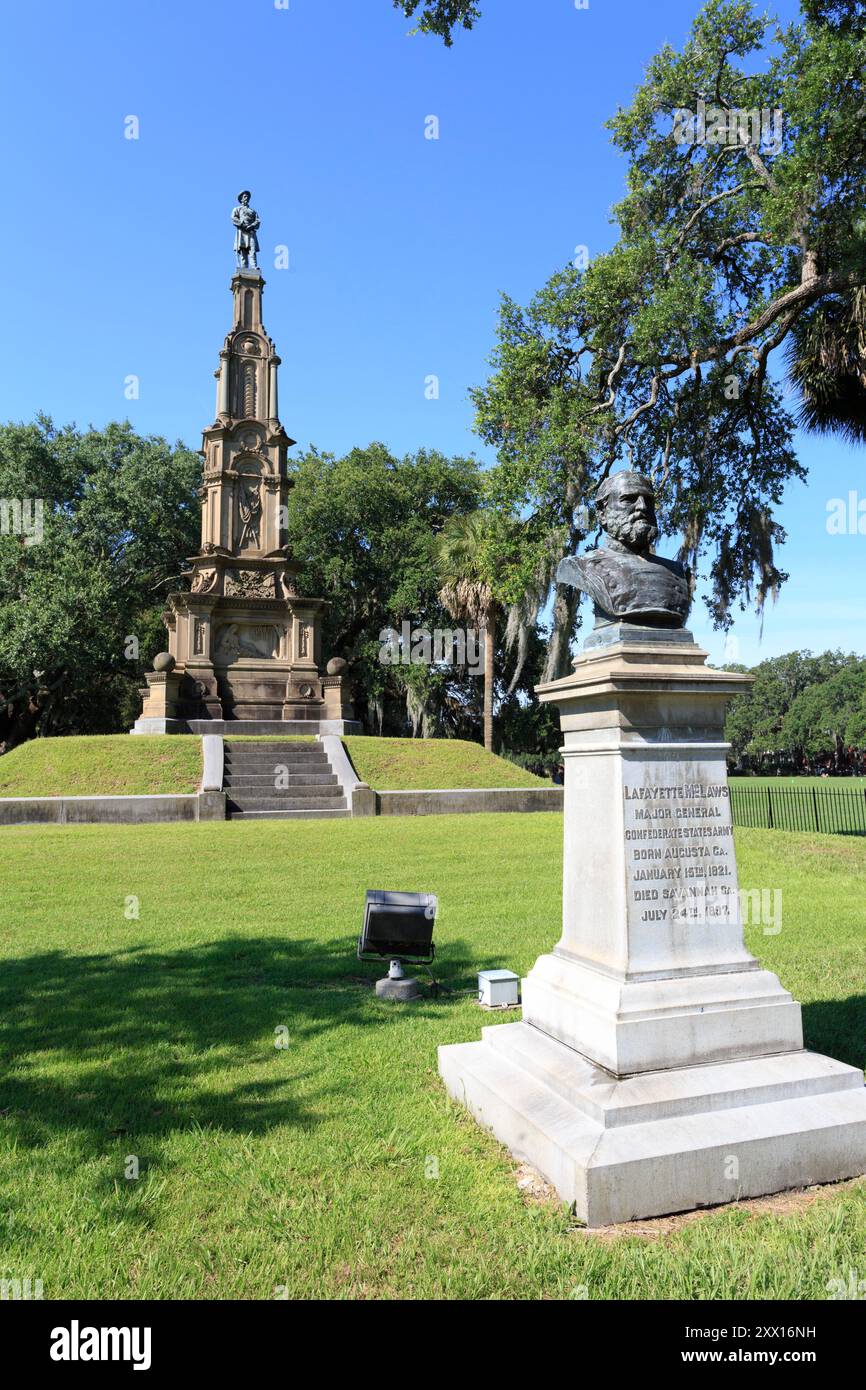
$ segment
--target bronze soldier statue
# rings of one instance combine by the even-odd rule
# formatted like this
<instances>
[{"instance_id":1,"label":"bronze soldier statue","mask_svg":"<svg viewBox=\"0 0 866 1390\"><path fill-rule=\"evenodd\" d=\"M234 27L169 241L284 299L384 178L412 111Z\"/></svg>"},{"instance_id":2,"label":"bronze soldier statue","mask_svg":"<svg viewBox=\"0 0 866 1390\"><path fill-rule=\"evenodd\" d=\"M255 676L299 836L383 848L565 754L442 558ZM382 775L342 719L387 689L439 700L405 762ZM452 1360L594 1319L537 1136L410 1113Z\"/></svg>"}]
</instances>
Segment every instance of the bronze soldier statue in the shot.
<instances>
[{"instance_id":1,"label":"bronze soldier statue","mask_svg":"<svg viewBox=\"0 0 866 1390\"><path fill-rule=\"evenodd\" d=\"M257 255L259 245L256 233L260 225L258 214L249 206L251 194L249 190L242 190L238 196L238 203L232 213L232 220L236 229L234 246L236 258L237 268L257 268Z\"/></svg>"}]
</instances>

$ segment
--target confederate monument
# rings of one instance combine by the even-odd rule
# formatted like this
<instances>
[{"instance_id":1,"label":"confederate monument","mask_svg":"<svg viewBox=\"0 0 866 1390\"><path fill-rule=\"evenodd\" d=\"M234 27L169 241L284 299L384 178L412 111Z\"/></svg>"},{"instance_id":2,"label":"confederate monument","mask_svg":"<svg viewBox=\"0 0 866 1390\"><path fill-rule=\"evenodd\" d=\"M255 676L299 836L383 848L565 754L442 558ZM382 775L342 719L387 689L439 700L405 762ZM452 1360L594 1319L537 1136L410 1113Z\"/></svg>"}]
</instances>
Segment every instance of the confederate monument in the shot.
<instances>
[{"instance_id":1,"label":"confederate monument","mask_svg":"<svg viewBox=\"0 0 866 1390\"><path fill-rule=\"evenodd\" d=\"M204 470L200 549L190 560L189 590L169 594L165 616L170 648L155 659L153 672L147 672L143 711L132 732L222 732L221 723L229 720L234 733L349 732L356 728L344 689L346 662L332 659L325 674L321 673L320 622L325 600L301 596L297 582L298 569L285 542L288 489L287 450L293 443L278 420L278 376L280 359L262 323L263 278L256 266L258 216L249 206L250 193L243 191L232 214L238 267L232 279L233 323L222 348L217 378L215 421L203 431Z\"/></svg>"},{"instance_id":2,"label":"confederate monument","mask_svg":"<svg viewBox=\"0 0 866 1390\"><path fill-rule=\"evenodd\" d=\"M601 1225L845 1178L866 1172L866 1092L860 1070L804 1050L799 1004L745 948L726 774L724 723L727 704L751 677L712 670L684 624L690 605L690 579L682 566L651 554L657 532L652 484L640 474L620 472L601 485L596 502L609 541L604 548L561 563L557 577L591 594L597 619L570 676L538 688L540 700L557 704L564 738L565 786L563 932L552 952L540 957L523 983L523 1023L483 1028L481 1042L440 1047L438 1064L448 1090L517 1155L537 1167L589 1225Z\"/></svg>"}]
</instances>

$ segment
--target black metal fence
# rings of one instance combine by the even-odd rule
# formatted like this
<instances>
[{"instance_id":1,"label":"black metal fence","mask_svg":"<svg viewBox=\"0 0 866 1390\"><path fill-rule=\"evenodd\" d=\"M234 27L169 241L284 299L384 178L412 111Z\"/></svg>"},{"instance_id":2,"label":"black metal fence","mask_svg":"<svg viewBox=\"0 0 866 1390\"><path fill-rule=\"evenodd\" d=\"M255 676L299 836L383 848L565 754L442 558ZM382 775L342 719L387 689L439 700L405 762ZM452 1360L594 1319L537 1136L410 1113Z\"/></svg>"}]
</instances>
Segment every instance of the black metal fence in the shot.
<instances>
[{"instance_id":1,"label":"black metal fence","mask_svg":"<svg viewBox=\"0 0 866 1390\"><path fill-rule=\"evenodd\" d=\"M733 780L729 783L732 819L735 826L826 833L866 835L866 788L829 786L811 787L755 785L751 786Z\"/></svg>"}]
</instances>

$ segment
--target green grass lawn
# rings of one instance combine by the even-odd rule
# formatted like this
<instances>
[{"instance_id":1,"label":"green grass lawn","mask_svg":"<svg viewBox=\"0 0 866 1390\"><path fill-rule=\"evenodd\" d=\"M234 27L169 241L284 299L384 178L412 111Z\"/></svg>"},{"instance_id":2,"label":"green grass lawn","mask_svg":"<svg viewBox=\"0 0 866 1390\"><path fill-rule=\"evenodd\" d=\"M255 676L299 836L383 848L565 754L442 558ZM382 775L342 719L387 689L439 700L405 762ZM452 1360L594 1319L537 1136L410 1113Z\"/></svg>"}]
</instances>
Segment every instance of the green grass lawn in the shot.
<instances>
[{"instance_id":1,"label":"green grass lawn","mask_svg":"<svg viewBox=\"0 0 866 1390\"><path fill-rule=\"evenodd\" d=\"M191 793L197 790L201 776L201 738L192 735L136 736L117 734L33 739L0 756L0 797L102 794L107 795L173 793Z\"/></svg>"},{"instance_id":2,"label":"green grass lawn","mask_svg":"<svg viewBox=\"0 0 866 1390\"><path fill-rule=\"evenodd\" d=\"M357 963L354 953L365 887L424 888L440 895L436 972L455 991L473 991L478 968L505 965L523 974L560 933L561 816L513 815L325 822L8 828L2 832L4 887L0 903L0 1277L42 1278L45 1298L272 1298L282 1285L293 1298L571 1298L585 1289L590 1299L824 1298L828 1280L866 1269L866 1182L833 1187L812 1202L719 1209L687 1222L654 1223L651 1233L585 1233L564 1208L519 1189L510 1156L445 1097L436 1072L436 1044L477 1038L490 1017L459 992L407 1006L377 1001L370 986L379 969ZM783 888L783 930L776 937L749 930L750 945L803 1002L808 1045L852 1063L864 1062L864 843L740 831L737 837L742 887Z\"/></svg>"},{"instance_id":3,"label":"green grass lawn","mask_svg":"<svg viewBox=\"0 0 866 1390\"><path fill-rule=\"evenodd\" d=\"M350 736L343 740L359 777L377 790L413 790L550 786L550 782L520 768L507 760L486 752L482 746L474 742L455 739L415 739Z\"/></svg>"}]
</instances>

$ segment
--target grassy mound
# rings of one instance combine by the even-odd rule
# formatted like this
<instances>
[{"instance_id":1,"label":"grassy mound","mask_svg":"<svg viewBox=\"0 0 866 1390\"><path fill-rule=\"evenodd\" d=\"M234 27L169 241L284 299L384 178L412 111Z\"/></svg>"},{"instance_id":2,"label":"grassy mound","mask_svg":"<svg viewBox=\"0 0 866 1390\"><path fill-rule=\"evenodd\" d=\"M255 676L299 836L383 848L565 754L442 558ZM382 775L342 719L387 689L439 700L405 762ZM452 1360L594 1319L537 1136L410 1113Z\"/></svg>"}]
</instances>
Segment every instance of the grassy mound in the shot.
<instances>
[{"instance_id":1,"label":"grassy mound","mask_svg":"<svg viewBox=\"0 0 866 1390\"><path fill-rule=\"evenodd\" d=\"M481 745L468 741L452 739L419 739L352 736L343 739L359 777L377 790L485 789L490 788L549 786L549 782L495 755L487 753Z\"/></svg>"},{"instance_id":2,"label":"grassy mound","mask_svg":"<svg viewBox=\"0 0 866 1390\"><path fill-rule=\"evenodd\" d=\"M830 1280L862 1267L866 1236L866 1181L595 1235L577 1228L564 1206L518 1187L519 1166L445 1094L436 1070L436 1044L476 1039L497 1017L480 1011L473 997L477 970L502 965L523 974L560 932L562 817L509 814L368 820L10 828L3 831L4 890L0 898L0 1183L4 1194L4 1275L35 1273L50 1298L273 1299L282 1285L290 1298L607 1299L826 1299ZM852 1064L864 1062L862 882L866 873L866 842L741 830L736 844L743 887L784 884L784 924L778 936L748 928L748 944L804 1005L806 1045ZM383 967L358 964L355 947L366 886L426 889L439 895L434 973L455 992L407 1006L378 1000L370 986ZM124 915L130 894L137 900L135 921ZM128 1175L128 1155L138 1157L138 1178Z\"/></svg>"},{"instance_id":3,"label":"grassy mound","mask_svg":"<svg viewBox=\"0 0 866 1390\"><path fill-rule=\"evenodd\" d=\"M0 797L103 794L191 793L197 789L201 773L201 739L197 736L133 736L119 735L35 739L0 757ZM348 737L345 742L359 776L377 790L524 787L551 785L547 781L487 752L478 744L461 740L360 737ZM288 741L311 745L315 739L309 735L227 736L232 743Z\"/></svg>"},{"instance_id":4,"label":"grassy mound","mask_svg":"<svg viewBox=\"0 0 866 1390\"><path fill-rule=\"evenodd\" d=\"M160 793L179 794L196 792L201 778L201 739L196 736L135 736L119 734L34 739L15 748L0 758L0 797L28 796L154 794Z\"/></svg>"}]
</instances>

